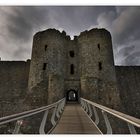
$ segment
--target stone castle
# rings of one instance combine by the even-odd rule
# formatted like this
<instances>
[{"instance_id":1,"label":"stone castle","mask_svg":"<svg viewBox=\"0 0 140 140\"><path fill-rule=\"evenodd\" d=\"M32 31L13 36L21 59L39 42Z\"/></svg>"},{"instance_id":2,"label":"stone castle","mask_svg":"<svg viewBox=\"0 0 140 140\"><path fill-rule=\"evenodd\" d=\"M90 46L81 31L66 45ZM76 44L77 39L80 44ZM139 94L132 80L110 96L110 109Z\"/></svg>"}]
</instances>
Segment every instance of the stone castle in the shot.
<instances>
[{"instance_id":1,"label":"stone castle","mask_svg":"<svg viewBox=\"0 0 140 140\"><path fill-rule=\"evenodd\" d=\"M29 80L29 91L32 91L34 87L38 86L41 81L42 84L37 88L43 89L45 84L45 89L44 94L47 94L47 102L50 103L57 101L60 97L61 98L68 95L65 94L69 94L69 91L74 90L78 97L82 97L95 100L96 101L103 102L107 104L116 106L119 101L119 97L116 85L115 67L114 67L112 46L111 35L107 30L103 29L95 29L81 33L79 36L75 36L74 40L71 40L69 36L67 36L65 32L60 33L59 31L52 29L48 29L48 30L35 34L33 41L33 45L31 63L30 67ZM36 87L33 91L33 94L36 92Z\"/></svg>"},{"instance_id":2,"label":"stone castle","mask_svg":"<svg viewBox=\"0 0 140 140\"><path fill-rule=\"evenodd\" d=\"M35 34L33 40L33 45L31 61L29 60L26 62L14 62L0 61L0 75L6 82L1 81L0 86L0 97L1 101L6 101L1 103L1 107L7 105L5 102L7 102L11 105L12 109L7 112L3 112L3 114L13 114L10 112L16 112L18 111L10 104L15 103L15 108L17 107L22 109L23 103L26 104L26 103L33 108L52 103L66 96L69 101L69 97L72 92L74 93L78 102L79 96L93 101L112 108L123 111L133 116L140 117L140 106L139 102L140 96L140 77L140 67L115 66L114 64L111 34L105 29L95 29L97 28L91 30L82 32L79 36L75 36L73 40L63 31L63 33L55 29L48 29L44 31ZM121 110L122 107L125 110Z\"/></svg>"}]
</instances>

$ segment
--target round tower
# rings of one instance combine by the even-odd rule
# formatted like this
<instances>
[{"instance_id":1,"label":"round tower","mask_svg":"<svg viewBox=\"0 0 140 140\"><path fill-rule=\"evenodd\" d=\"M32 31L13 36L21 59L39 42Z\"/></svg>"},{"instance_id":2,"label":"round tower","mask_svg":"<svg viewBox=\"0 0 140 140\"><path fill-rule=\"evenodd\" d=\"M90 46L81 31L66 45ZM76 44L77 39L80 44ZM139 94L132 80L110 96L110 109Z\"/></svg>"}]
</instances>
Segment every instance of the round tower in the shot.
<instances>
[{"instance_id":1,"label":"round tower","mask_svg":"<svg viewBox=\"0 0 140 140\"><path fill-rule=\"evenodd\" d=\"M38 90L38 91L42 91L43 88L45 93L47 97L48 103L51 103L57 101L57 100L62 98L63 94L65 70L65 54L66 54L65 50L67 37L65 32L60 33L58 30L53 29L49 29L44 31L36 33L34 36L33 42L32 55L30 68L29 79L29 86L28 84L29 92L32 92L35 86L42 90ZM36 94L41 94L39 93L38 93ZM46 87L45 85L46 83Z\"/></svg>"},{"instance_id":2,"label":"round tower","mask_svg":"<svg viewBox=\"0 0 140 140\"><path fill-rule=\"evenodd\" d=\"M97 102L102 103L106 105L110 105L117 106L118 102L119 102L118 95L118 91L116 85L116 80L114 63L112 45L111 35L107 30L103 29L91 29L93 30L82 32L78 38L79 49L80 57L80 66L81 72L80 70L81 80L81 92L82 96L87 98L91 100L91 99Z\"/></svg>"}]
</instances>

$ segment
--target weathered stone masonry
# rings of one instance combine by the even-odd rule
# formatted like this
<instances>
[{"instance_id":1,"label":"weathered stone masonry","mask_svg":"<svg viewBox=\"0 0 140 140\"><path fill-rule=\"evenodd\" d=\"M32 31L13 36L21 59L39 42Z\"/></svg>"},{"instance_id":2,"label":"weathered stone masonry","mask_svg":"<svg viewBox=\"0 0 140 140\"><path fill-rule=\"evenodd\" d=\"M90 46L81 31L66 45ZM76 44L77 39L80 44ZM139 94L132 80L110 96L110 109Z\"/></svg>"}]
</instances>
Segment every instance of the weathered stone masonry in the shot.
<instances>
[{"instance_id":1,"label":"weathered stone masonry","mask_svg":"<svg viewBox=\"0 0 140 140\"><path fill-rule=\"evenodd\" d=\"M77 91L79 97L83 97L111 107L118 108L120 105L119 93L117 87L116 80L114 63L113 58L112 43L110 34L107 30L103 29L93 29L89 31L82 32L79 36L75 37L72 41L69 36L67 36L65 32L60 32L54 29L49 29L44 31L36 33L34 36L31 62L29 78L29 92L33 95L34 99L33 100L36 106L36 95L39 101L38 93L46 95L46 100L42 103L52 103L65 96L67 92L71 89ZM39 90L43 89L44 87L44 92L40 93Z\"/></svg>"},{"instance_id":2,"label":"weathered stone masonry","mask_svg":"<svg viewBox=\"0 0 140 140\"><path fill-rule=\"evenodd\" d=\"M68 90L73 89L78 92L78 96L86 98L110 107L116 109L120 109L120 106L124 106L125 112L133 116L140 117L140 106L139 102L140 96L140 88L139 84L140 76L140 69L137 65L137 67L114 66L112 46L111 35L107 30L103 29L93 29L89 31L85 31L78 36L71 40L69 36L67 36L65 32L60 32L54 29L48 29L48 30L41 32L36 33L33 40L33 45L31 63L30 65L30 61L25 62L23 61L0 61L0 105L0 116L12 114L16 112L20 112L24 109L23 107L26 103L25 101L27 100L27 104L29 103L33 108L52 103L60 99L65 96Z\"/></svg>"},{"instance_id":3,"label":"weathered stone masonry","mask_svg":"<svg viewBox=\"0 0 140 140\"><path fill-rule=\"evenodd\" d=\"M25 61L27 62L21 61L0 61L0 117L23 111L23 101L25 97L28 84L29 71L30 65L30 60Z\"/></svg>"}]
</instances>

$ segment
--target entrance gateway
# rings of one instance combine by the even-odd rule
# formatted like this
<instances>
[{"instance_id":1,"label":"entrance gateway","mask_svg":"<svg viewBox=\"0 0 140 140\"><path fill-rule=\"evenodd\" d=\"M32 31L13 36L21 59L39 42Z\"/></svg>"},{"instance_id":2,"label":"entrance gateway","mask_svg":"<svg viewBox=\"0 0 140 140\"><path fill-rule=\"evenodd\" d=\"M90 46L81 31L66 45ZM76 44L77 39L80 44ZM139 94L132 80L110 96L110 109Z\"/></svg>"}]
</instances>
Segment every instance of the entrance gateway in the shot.
<instances>
[{"instance_id":1,"label":"entrance gateway","mask_svg":"<svg viewBox=\"0 0 140 140\"><path fill-rule=\"evenodd\" d=\"M67 91L66 94L66 100L69 101L78 101L78 92L76 91L77 90L71 89Z\"/></svg>"}]
</instances>

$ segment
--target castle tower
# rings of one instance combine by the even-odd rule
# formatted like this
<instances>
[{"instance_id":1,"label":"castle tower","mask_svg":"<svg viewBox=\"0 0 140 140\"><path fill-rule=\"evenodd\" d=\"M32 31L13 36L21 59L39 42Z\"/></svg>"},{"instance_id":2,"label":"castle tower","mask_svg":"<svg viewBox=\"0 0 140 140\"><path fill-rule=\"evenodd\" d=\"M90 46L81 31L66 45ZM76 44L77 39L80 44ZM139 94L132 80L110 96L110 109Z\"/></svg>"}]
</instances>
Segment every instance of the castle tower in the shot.
<instances>
[{"instance_id":1,"label":"castle tower","mask_svg":"<svg viewBox=\"0 0 140 140\"><path fill-rule=\"evenodd\" d=\"M115 106L117 107L120 101L118 92L117 88L115 70L114 63L112 46L112 42L110 33L107 30L103 29L91 29L93 30L82 32L78 38L79 49L80 57L80 67L81 87L81 96L102 104L112 106L110 105Z\"/></svg>"},{"instance_id":2,"label":"castle tower","mask_svg":"<svg viewBox=\"0 0 140 140\"><path fill-rule=\"evenodd\" d=\"M29 78L29 86L28 84L29 92L37 92L36 91L37 89L33 90L34 88L38 86L38 92L40 91L45 93L44 94L45 98L47 98L47 102L48 104L56 101L64 96L63 94L64 90L64 80L66 67L65 64L66 58L65 60L66 52L66 40L68 39L65 33L66 32L61 33L57 30L53 29L48 29L48 30L40 32L39 32L34 36L33 43L32 55L31 62ZM43 93L36 93L37 94L41 94ZM41 90L44 89L44 91ZM32 94L34 94L35 97L35 93ZM36 95L37 97L39 96L37 95Z\"/></svg>"}]
</instances>

